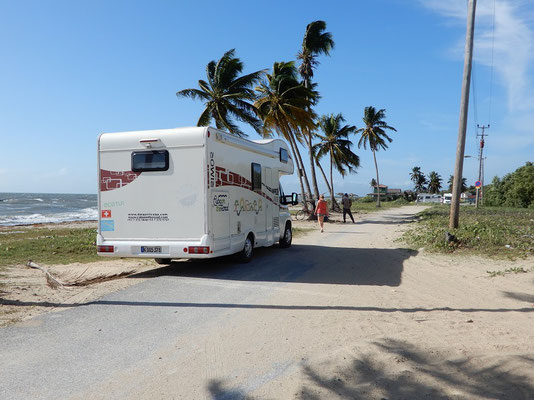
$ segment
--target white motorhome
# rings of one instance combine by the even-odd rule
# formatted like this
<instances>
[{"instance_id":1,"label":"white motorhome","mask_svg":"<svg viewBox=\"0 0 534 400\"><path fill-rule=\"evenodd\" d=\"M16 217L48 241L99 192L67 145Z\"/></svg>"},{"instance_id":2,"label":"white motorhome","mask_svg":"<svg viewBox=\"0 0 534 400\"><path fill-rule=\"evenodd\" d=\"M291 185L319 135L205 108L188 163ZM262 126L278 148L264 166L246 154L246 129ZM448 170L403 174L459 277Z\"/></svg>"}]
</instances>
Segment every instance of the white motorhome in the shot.
<instances>
[{"instance_id":1,"label":"white motorhome","mask_svg":"<svg viewBox=\"0 0 534 400\"><path fill-rule=\"evenodd\" d=\"M443 196L443 204L451 204L452 202L452 193L445 193Z\"/></svg>"},{"instance_id":2,"label":"white motorhome","mask_svg":"<svg viewBox=\"0 0 534 400\"><path fill-rule=\"evenodd\" d=\"M441 203L442 201L442 196L438 194L420 193L417 196L416 203Z\"/></svg>"},{"instance_id":3,"label":"white motorhome","mask_svg":"<svg viewBox=\"0 0 534 400\"><path fill-rule=\"evenodd\" d=\"M277 242L283 247L290 247L292 239L291 220L287 204L297 204L297 193L285 197L279 183L281 175L293 174L294 166L286 143L280 139L257 140L251 141L233 136L211 127L191 127L174 129L101 134L98 139L98 163L99 185L98 191L99 219L97 238L97 253L103 256L153 258L160 263L169 263L171 259L188 258L209 258L238 253L243 261L250 261L254 247L270 246Z\"/></svg>"}]
</instances>

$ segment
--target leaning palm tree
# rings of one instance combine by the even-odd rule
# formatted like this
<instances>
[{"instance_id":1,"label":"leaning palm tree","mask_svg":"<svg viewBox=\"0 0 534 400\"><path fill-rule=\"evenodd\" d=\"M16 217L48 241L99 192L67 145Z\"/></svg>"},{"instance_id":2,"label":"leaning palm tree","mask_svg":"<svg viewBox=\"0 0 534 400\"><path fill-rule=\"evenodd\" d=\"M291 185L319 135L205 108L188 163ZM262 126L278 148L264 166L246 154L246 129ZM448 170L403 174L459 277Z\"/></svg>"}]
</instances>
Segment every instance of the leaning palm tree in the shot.
<instances>
[{"instance_id":1,"label":"leaning palm tree","mask_svg":"<svg viewBox=\"0 0 534 400\"><path fill-rule=\"evenodd\" d=\"M330 190L332 206L336 205L334 193L333 170L334 166L343 177L347 172L352 172L360 166L360 161L358 156L350 150L352 143L347 137L358 129L354 126L347 125L341 126L345 120L340 112L337 116L333 114L327 115L323 115L319 120L319 126L323 133L318 135L320 142L315 145L317 149L317 156L319 160L324 156L328 154L330 158Z\"/></svg>"},{"instance_id":2,"label":"leaning palm tree","mask_svg":"<svg viewBox=\"0 0 534 400\"><path fill-rule=\"evenodd\" d=\"M198 120L197 126L208 126L213 118L218 129L225 129L235 135L242 137L248 136L236 125L234 119L248 124L253 127L256 132L261 133L261 121L256 117L257 111L251 102L255 99L255 93L253 87L261 78L261 76L267 71L263 70L240 76L243 69L243 64L240 59L234 56L235 49L227 51L218 61L209 62L206 69L207 81L198 80L199 89L194 88L181 90L175 94L179 97L187 97L194 100L199 99L204 102L205 107Z\"/></svg>"},{"instance_id":3,"label":"leaning palm tree","mask_svg":"<svg viewBox=\"0 0 534 400\"><path fill-rule=\"evenodd\" d=\"M359 128L356 132L362 134L358 143L358 147L363 146L365 150L369 146L373 154L376 172L376 183L378 188L380 184L378 168L376 157L376 152L381 148L385 150L389 147L386 142L392 143L392 139L387 135L385 130L391 130L396 132L396 129L390 126L383 120L386 117L384 108L377 111L374 107L370 106L364 108L364 114L363 121L365 125L365 128ZM380 191L378 190L377 197L377 207L380 207Z\"/></svg>"},{"instance_id":4,"label":"leaning palm tree","mask_svg":"<svg viewBox=\"0 0 534 400\"><path fill-rule=\"evenodd\" d=\"M305 87L309 89L313 89L311 81L313 77L313 71L319 63L316 56L323 54L328 56L335 45L332 36L331 32L325 32L326 26L326 22L318 20L312 22L307 25L301 48L297 55L297 59L301 61L299 68L299 72L303 80ZM315 165L312 148L313 144L314 132L310 130L304 130L304 138L308 149L310 160L311 178L315 195L318 199L319 193L315 169Z\"/></svg>"},{"instance_id":5,"label":"leaning palm tree","mask_svg":"<svg viewBox=\"0 0 534 400\"><path fill-rule=\"evenodd\" d=\"M430 193L435 194L440 192L442 179L440 175L436 172L435 171L431 171L428 176L428 188L430 192Z\"/></svg>"},{"instance_id":6,"label":"leaning palm tree","mask_svg":"<svg viewBox=\"0 0 534 400\"><path fill-rule=\"evenodd\" d=\"M302 142L302 129L315 129L314 120L316 116L310 108L310 103L316 97L316 93L306 88L298 82L296 69L293 62L274 62L272 74L266 74L265 78L256 89L258 96L254 105L263 121L262 135L266 137L270 136L275 132L286 139L290 145L300 181L303 200L307 199L304 184L307 190L311 193L308 181L297 144ZM305 200L304 206L307 207Z\"/></svg>"}]
</instances>

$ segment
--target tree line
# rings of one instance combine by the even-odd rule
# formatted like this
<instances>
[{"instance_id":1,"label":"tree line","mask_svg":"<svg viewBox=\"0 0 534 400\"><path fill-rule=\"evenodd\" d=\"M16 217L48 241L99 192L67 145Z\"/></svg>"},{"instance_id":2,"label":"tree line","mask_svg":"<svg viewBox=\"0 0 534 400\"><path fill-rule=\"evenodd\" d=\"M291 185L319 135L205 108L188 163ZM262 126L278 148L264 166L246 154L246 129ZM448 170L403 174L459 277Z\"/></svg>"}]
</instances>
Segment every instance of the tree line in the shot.
<instances>
[{"instance_id":1,"label":"tree line","mask_svg":"<svg viewBox=\"0 0 534 400\"><path fill-rule=\"evenodd\" d=\"M419 166L414 166L409 174L411 180L414 184L414 193L426 193L437 194L441 192L443 187L442 185L443 179L440 174L435 171L431 171L428 175L424 174ZM462 193L471 189L472 188L467 186L467 181L465 177L462 177L461 190ZM449 192L452 192L452 188L454 177L451 174L447 183Z\"/></svg>"},{"instance_id":2,"label":"tree line","mask_svg":"<svg viewBox=\"0 0 534 400\"><path fill-rule=\"evenodd\" d=\"M360 135L357 147L372 150L375 165L377 188L379 184L379 174L376 152L381 149L385 150L392 141L386 131L397 131L385 122L386 111L372 106L365 107L362 120L363 124L360 128L346 123L342 113L334 113L318 116L314 110L321 96L317 89L317 83L313 82L314 71L319 64L318 57L322 55L329 56L335 45L332 34L326 31L326 22L314 21L307 25L301 46L296 55L298 61L278 61L270 68L242 75L244 64L235 54L235 49L229 50L218 60L209 61L206 68L206 80L198 80L198 88L183 89L177 92L177 96L203 101L204 107L196 126L209 126L213 120L216 127L239 137L247 137L236 122L245 123L253 128L260 136L268 138L277 135L285 139L291 148L292 158L297 169L302 198L309 199L313 208L319 196L316 168L320 171L330 193L333 208L338 207L334 197L333 169L337 170L343 177L360 167L360 157L352 151L351 135ZM319 162L325 157L329 158L329 178ZM306 163L299 148L299 144L307 150L308 159ZM380 207L380 195L376 204ZM304 207L308 208L305 200Z\"/></svg>"}]
</instances>

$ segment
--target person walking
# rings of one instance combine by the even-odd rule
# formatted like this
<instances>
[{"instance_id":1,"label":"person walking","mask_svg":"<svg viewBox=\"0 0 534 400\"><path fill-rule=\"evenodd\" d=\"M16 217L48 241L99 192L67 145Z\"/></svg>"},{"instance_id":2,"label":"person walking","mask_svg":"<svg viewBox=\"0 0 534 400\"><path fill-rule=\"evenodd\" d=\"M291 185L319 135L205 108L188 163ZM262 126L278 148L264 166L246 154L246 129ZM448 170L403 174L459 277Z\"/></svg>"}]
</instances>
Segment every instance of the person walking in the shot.
<instances>
[{"instance_id":1,"label":"person walking","mask_svg":"<svg viewBox=\"0 0 534 400\"><path fill-rule=\"evenodd\" d=\"M353 223L355 223L351 210L352 203L352 199L350 198L349 197L347 193L345 193L342 199L343 211L343 223L346 223L346 215L348 214L350 217Z\"/></svg>"},{"instance_id":2,"label":"person walking","mask_svg":"<svg viewBox=\"0 0 534 400\"><path fill-rule=\"evenodd\" d=\"M323 194L321 194L315 210L315 214L317 215L319 223L321 228L321 232L325 231L324 230L324 220L325 216L329 216L328 206Z\"/></svg>"}]
</instances>

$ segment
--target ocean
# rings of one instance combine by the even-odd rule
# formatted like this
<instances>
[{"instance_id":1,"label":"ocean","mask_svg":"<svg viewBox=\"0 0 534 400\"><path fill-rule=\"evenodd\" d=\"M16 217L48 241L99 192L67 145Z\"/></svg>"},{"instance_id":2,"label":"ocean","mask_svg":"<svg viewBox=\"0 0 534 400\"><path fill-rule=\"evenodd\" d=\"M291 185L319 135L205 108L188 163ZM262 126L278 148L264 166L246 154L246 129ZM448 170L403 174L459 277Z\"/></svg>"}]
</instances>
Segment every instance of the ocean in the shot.
<instances>
[{"instance_id":1,"label":"ocean","mask_svg":"<svg viewBox=\"0 0 534 400\"><path fill-rule=\"evenodd\" d=\"M97 194L72 194L28 193L0 193L0 226L26 225L40 223L53 223L79 221L98 220L97 199Z\"/></svg>"}]
</instances>

